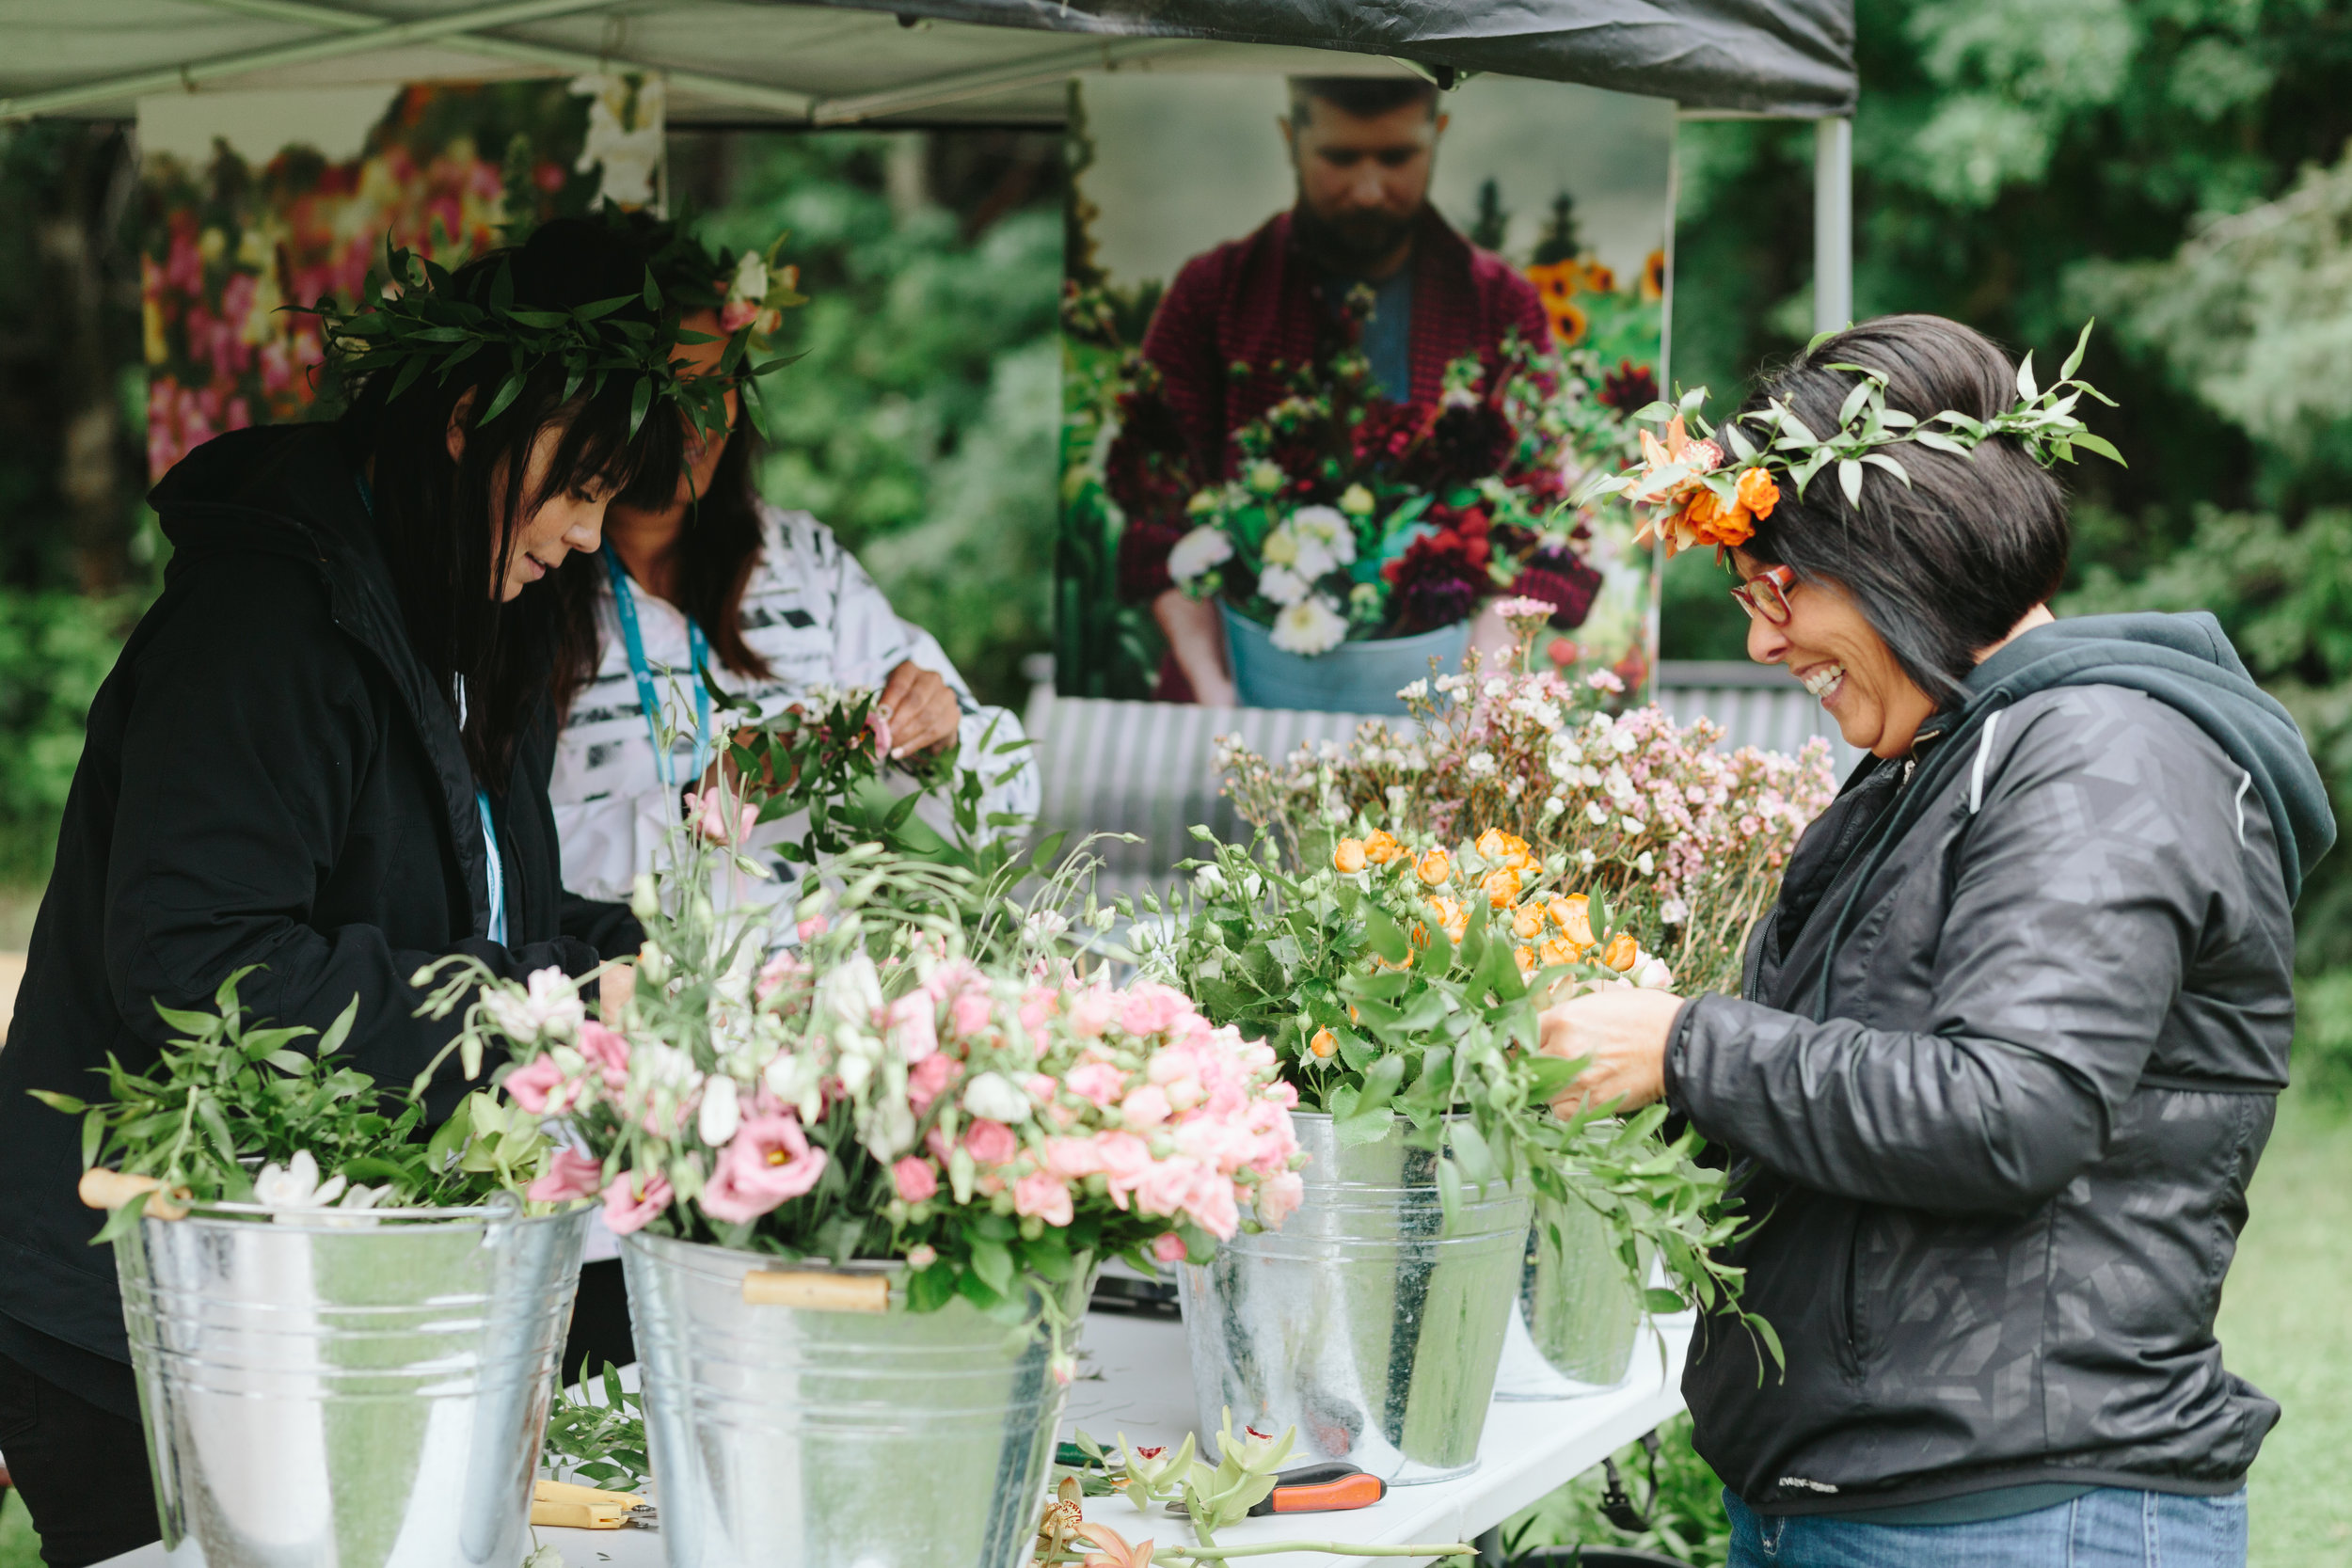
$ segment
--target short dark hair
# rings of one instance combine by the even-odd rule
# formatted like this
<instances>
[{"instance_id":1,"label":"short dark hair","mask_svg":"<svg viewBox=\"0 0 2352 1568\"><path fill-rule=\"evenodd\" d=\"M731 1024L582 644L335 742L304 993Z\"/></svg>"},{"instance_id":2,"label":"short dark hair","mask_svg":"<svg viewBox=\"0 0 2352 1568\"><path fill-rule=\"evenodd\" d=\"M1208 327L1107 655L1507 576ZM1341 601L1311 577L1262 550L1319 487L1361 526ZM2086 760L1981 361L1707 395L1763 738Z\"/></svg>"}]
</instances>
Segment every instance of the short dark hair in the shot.
<instances>
[{"instance_id":1,"label":"short dark hair","mask_svg":"<svg viewBox=\"0 0 2352 1568\"><path fill-rule=\"evenodd\" d=\"M1754 559L1844 588L1912 680L1938 701L1955 694L1979 651L2004 639L2026 613L2058 591L2068 565L2072 529L2058 481L2011 439L1996 436L1962 457L1907 442L1891 452L1911 480L1866 467L1859 511L1847 503L1834 466L1815 474L1803 499L1783 475L1780 501L1743 547ZM1878 318L1830 337L1765 376L1741 411L1761 410L1777 398L1819 436L1837 428L1841 405L1860 377L1833 364L1859 364L1887 374L1886 405L1923 420L1948 409L1987 420L2017 401L2016 367L2007 353L1980 333L1943 317L1914 314Z\"/></svg>"},{"instance_id":2,"label":"short dark hair","mask_svg":"<svg viewBox=\"0 0 2352 1568\"><path fill-rule=\"evenodd\" d=\"M1436 118L1438 106L1438 87L1428 80L1411 76L1295 76L1288 78L1291 121L1295 127L1305 126L1310 117L1309 101L1322 100L1348 116L1372 119L1410 103L1424 103L1431 118Z\"/></svg>"}]
</instances>

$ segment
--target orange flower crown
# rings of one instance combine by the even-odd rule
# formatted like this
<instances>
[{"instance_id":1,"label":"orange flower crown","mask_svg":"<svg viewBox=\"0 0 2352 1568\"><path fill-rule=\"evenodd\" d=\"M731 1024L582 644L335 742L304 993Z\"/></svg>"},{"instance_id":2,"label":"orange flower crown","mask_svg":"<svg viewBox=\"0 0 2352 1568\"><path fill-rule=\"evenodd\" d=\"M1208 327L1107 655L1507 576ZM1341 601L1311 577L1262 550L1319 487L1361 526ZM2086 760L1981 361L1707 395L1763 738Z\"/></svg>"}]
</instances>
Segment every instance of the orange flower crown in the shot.
<instances>
[{"instance_id":1,"label":"orange flower crown","mask_svg":"<svg viewBox=\"0 0 2352 1568\"><path fill-rule=\"evenodd\" d=\"M1779 399L1711 429L1701 415L1705 388L1683 393L1678 404L1654 403L1634 419L1664 427L1664 439L1641 430L1642 462L1621 473L1594 476L1570 500L1580 507L1613 494L1647 510L1635 543L1661 538L1668 556L1701 544L1726 550L1746 544L1782 499L1775 469L1794 485L1800 499L1820 470L1834 464L1846 503L1859 510L1865 465L1879 467L1909 486L1910 475L1887 448L1912 443L1966 457L1992 436L2010 436L2043 467L2074 461L2076 447L2123 464L2113 444L2089 431L2073 411L2085 394L2113 407L2113 401L2075 377L2092 327L2087 322L2054 387L2037 388L2029 352L2017 372L2018 402L1987 421L1947 409L1924 420L1885 405L1886 372L1862 365L1835 362L1824 367L1860 376L1840 410L1838 429L1820 437Z\"/></svg>"}]
</instances>

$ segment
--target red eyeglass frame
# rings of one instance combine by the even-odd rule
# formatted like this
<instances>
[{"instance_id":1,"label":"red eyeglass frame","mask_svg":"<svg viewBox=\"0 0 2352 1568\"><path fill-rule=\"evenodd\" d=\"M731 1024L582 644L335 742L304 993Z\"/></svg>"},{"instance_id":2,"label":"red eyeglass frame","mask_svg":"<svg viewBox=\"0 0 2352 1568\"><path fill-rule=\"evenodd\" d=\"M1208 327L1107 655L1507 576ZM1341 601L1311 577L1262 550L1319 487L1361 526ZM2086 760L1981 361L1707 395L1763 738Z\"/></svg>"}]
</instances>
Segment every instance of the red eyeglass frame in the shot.
<instances>
[{"instance_id":1,"label":"red eyeglass frame","mask_svg":"<svg viewBox=\"0 0 2352 1568\"><path fill-rule=\"evenodd\" d=\"M1776 564L1765 568L1743 583L1729 590L1730 594L1752 620L1760 620L1776 626L1788 625L1792 612L1788 597L1799 581L1792 568L1784 564Z\"/></svg>"}]
</instances>

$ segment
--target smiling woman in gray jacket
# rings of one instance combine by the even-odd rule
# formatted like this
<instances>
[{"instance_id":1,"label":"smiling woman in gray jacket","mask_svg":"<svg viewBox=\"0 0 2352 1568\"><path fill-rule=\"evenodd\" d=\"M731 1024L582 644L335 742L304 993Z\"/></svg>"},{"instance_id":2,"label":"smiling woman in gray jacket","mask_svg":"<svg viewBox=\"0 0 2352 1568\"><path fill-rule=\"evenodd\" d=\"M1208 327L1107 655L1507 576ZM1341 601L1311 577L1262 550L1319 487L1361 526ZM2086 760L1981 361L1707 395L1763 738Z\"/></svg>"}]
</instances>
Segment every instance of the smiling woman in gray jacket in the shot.
<instances>
[{"instance_id":1,"label":"smiling woman in gray jacket","mask_svg":"<svg viewBox=\"0 0 2352 1568\"><path fill-rule=\"evenodd\" d=\"M2058 484L2008 436L1963 454L1903 446L1908 483L1874 467L1855 510L1825 476L1800 500L1791 484L1732 559L1756 660L1788 665L1868 756L1797 848L1776 907L1750 942L1740 998L1608 990L1547 1013L1545 1049L1592 1060L1577 1088L1597 1101L1666 1101L1726 1153L1752 1227L1733 1256L1748 1271L1745 1305L1773 1324L1787 1354L1781 1370L1736 1325L1705 1324L1684 1377L1699 1449L1725 1480L1736 1567L2068 1568L2243 1563L2246 1473L2279 1407L2224 1367L2214 1317L2289 1060L2294 897L2335 833L2322 784L2293 720L2255 686L2210 615L2132 615L2055 622L2044 606L2065 572L2069 528ZM1940 318L1899 316L1847 330L1769 380L1748 407L1776 397L1815 431L1837 429L1859 364L1887 373L1886 405L1924 420L1947 408L1987 420L2014 401L2015 367L1986 339Z\"/></svg>"}]
</instances>

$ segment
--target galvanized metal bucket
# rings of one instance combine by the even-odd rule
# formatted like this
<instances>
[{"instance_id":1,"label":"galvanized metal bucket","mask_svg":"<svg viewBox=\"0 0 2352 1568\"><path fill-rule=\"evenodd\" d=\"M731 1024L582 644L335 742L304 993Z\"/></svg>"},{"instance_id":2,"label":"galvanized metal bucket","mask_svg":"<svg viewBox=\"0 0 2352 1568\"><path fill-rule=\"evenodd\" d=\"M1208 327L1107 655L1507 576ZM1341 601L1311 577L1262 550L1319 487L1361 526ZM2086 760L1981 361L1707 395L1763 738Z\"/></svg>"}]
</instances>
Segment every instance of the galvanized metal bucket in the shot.
<instances>
[{"instance_id":1,"label":"galvanized metal bucket","mask_svg":"<svg viewBox=\"0 0 2352 1568\"><path fill-rule=\"evenodd\" d=\"M899 1273L899 1264L850 1263L839 1272L875 1281L879 1311L747 1303L745 1276L787 1268L773 1258L636 1233L622 1243L665 1560L670 1568L1017 1568L1030 1558L1063 1399L1036 1315L1019 1328L985 1316L961 1298L933 1312L913 1313L881 1287Z\"/></svg>"},{"instance_id":2,"label":"galvanized metal bucket","mask_svg":"<svg viewBox=\"0 0 2352 1568\"><path fill-rule=\"evenodd\" d=\"M168 1562L183 1568L511 1568L527 1553L531 1485L577 1279L587 1212L528 1218L511 1202L481 1209L292 1213L245 1204L203 1206L174 1222L150 1218L116 1243L117 1264Z\"/></svg>"},{"instance_id":3,"label":"galvanized metal bucket","mask_svg":"<svg viewBox=\"0 0 2352 1568\"><path fill-rule=\"evenodd\" d=\"M1231 1407L1235 1424L1275 1433L1295 1425L1300 1456L1345 1460L1395 1484L1441 1480L1472 1470L1519 1277L1531 1207L1523 1193L1499 1186L1467 1191L1455 1221L1445 1222L1436 1183L1436 1155L1406 1147L1401 1128L1379 1142L1341 1148L1327 1114L1293 1113L1301 1148L1309 1153L1303 1206L1278 1230L1232 1238L1209 1263L1179 1270L1199 1418L1205 1434L1218 1431L1222 1408Z\"/></svg>"},{"instance_id":4,"label":"galvanized metal bucket","mask_svg":"<svg viewBox=\"0 0 2352 1568\"><path fill-rule=\"evenodd\" d=\"M1586 1205L1538 1199L1527 1240L1520 1282L1497 1381L1496 1397L1502 1400L1544 1400L1572 1398L1622 1386L1629 1379L1644 1308L1606 1223Z\"/></svg>"}]
</instances>

